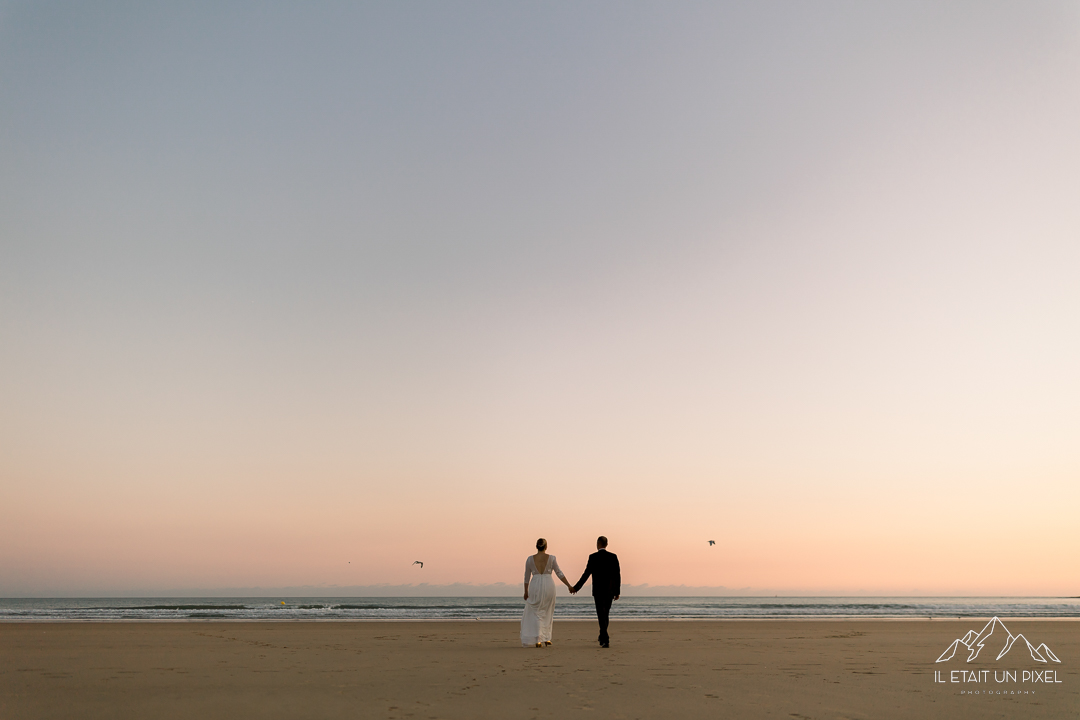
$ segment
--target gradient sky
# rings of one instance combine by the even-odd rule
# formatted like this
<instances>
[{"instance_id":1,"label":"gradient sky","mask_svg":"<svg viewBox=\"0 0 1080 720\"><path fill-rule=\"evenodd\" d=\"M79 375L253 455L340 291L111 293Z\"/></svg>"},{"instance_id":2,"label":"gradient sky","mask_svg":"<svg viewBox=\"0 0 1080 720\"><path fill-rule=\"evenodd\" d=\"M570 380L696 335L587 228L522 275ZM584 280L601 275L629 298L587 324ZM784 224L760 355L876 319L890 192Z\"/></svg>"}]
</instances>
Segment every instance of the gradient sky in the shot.
<instances>
[{"instance_id":1,"label":"gradient sky","mask_svg":"<svg viewBox=\"0 0 1080 720\"><path fill-rule=\"evenodd\" d=\"M569 574L579 573L598 533L608 534L630 584L716 586L809 593L1080 594L1080 30L1077 3L964 3L240 3L0 2L0 595L152 593L195 588L518 582L536 536L545 536Z\"/></svg>"}]
</instances>

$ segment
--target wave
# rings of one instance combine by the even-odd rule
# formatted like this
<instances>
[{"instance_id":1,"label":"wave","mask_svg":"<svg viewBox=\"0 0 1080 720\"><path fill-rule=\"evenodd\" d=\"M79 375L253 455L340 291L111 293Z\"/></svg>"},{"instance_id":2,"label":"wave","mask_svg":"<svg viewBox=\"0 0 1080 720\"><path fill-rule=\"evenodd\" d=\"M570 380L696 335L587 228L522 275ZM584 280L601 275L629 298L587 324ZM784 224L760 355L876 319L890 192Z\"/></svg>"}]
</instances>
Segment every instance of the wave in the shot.
<instances>
[{"instance_id":1,"label":"wave","mask_svg":"<svg viewBox=\"0 0 1080 720\"><path fill-rule=\"evenodd\" d=\"M244 605L228 605L206 604L199 604L195 605L157 605L135 606L123 608L131 610L242 610L248 607ZM98 609L115 609L106 606Z\"/></svg>"},{"instance_id":2,"label":"wave","mask_svg":"<svg viewBox=\"0 0 1080 720\"><path fill-rule=\"evenodd\" d=\"M0 622L40 621L239 620L512 620L520 618L523 606L521 598L506 597L378 598L309 598L244 598L0 599ZM612 607L612 617L632 620L663 619L923 618L1034 617L1080 617L1080 598L861 598L699 597L624 597ZM556 617L566 619L591 618L595 615L591 597L560 597L556 605Z\"/></svg>"}]
</instances>

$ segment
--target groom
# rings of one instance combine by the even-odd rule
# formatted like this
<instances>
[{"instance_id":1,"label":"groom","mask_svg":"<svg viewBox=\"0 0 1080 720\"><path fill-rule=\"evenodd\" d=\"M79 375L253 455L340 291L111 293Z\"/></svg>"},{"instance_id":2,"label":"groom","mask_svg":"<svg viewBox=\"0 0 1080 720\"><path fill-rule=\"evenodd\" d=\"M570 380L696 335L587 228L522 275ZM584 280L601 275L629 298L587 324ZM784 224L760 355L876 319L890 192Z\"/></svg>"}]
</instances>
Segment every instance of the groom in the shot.
<instances>
[{"instance_id":1,"label":"groom","mask_svg":"<svg viewBox=\"0 0 1080 720\"><path fill-rule=\"evenodd\" d=\"M592 574L592 590L600 628L599 643L602 648L609 648L609 636L607 631L609 623L609 613L613 600L619 600L621 588L621 575L619 562L616 555L607 551L608 539L601 535L597 540L597 552L590 555L587 566L582 576L572 589L575 594Z\"/></svg>"}]
</instances>

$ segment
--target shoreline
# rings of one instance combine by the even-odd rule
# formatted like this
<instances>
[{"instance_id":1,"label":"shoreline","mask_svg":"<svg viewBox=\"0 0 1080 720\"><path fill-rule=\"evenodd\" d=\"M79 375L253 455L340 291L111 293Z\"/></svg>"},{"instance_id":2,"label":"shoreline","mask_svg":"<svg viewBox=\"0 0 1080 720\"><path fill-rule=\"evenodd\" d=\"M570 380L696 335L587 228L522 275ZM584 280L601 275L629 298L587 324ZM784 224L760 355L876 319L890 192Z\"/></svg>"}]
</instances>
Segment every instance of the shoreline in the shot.
<instances>
[{"instance_id":1,"label":"shoreline","mask_svg":"<svg viewBox=\"0 0 1080 720\"><path fill-rule=\"evenodd\" d=\"M41 624L113 624L258 623L283 624L314 623L318 624L335 623L458 623L466 624L483 623L513 623L519 621L513 618L327 618L226 618L194 617L190 618L102 618L86 619L36 618L0 619L0 625ZM1005 620L1029 622L1080 622L1080 617L1025 616L1019 615L973 616L896 617L856 616L807 616L759 617L745 616L668 618L642 617L629 618L612 616L611 621L622 623L695 623L776 622L985 622L995 617ZM597 622L595 617L554 618L559 623Z\"/></svg>"}]
</instances>

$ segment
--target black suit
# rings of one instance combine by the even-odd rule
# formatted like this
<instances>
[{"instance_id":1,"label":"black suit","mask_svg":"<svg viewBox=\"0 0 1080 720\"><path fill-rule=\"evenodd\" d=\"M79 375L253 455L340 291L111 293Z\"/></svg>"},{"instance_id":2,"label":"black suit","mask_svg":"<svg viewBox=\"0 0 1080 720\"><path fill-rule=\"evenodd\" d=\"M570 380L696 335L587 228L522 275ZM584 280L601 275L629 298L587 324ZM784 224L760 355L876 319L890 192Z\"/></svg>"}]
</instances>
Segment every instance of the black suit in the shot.
<instances>
[{"instance_id":1,"label":"black suit","mask_svg":"<svg viewBox=\"0 0 1080 720\"><path fill-rule=\"evenodd\" d=\"M613 599L621 594L621 574L619 562L617 556L604 548L589 556L587 567L579 580L574 587L576 593L592 575L592 593L596 607L600 630L599 642L604 645L608 644L609 638L607 630L609 622L609 613Z\"/></svg>"}]
</instances>

